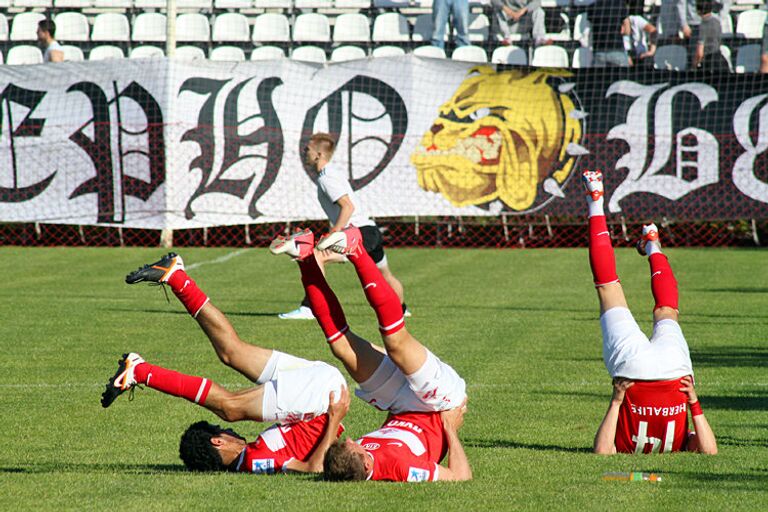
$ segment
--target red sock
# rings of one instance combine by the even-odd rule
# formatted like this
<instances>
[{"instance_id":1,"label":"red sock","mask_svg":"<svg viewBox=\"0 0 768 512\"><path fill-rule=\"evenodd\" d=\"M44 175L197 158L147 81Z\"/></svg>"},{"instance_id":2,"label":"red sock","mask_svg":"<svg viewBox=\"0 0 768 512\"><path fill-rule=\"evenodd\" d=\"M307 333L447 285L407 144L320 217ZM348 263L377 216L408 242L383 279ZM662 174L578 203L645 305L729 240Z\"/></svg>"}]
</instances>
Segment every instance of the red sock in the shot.
<instances>
[{"instance_id":1,"label":"red sock","mask_svg":"<svg viewBox=\"0 0 768 512\"><path fill-rule=\"evenodd\" d=\"M200 405L204 405L212 384L208 379L201 377L187 375L158 366L152 365L148 363L142 363L137 365L134 371L135 378L139 384L144 384L149 387L170 395L183 398Z\"/></svg>"},{"instance_id":2,"label":"red sock","mask_svg":"<svg viewBox=\"0 0 768 512\"><path fill-rule=\"evenodd\" d=\"M378 319L380 331L386 335L394 334L405 326L402 305L396 293L386 281L378 268L362 245L356 255L349 254L348 258L353 263L368 301L375 311Z\"/></svg>"},{"instance_id":3,"label":"red sock","mask_svg":"<svg viewBox=\"0 0 768 512\"><path fill-rule=\"evenodd\" d=\"M594 280L595 286L601 286L619 281L616 271L615 257L605 216L596 216L589 217L589 258Z\"/></svg>"},{"instance_id":4,"label":"red sock","mask_svg":"<svg viewBox=\"0 0 768 512\"><path fill-rule=\"evenodd\" d=\"M663 253L654 253L649 258L651 274L651 287L655 302L654 310L663 307L670 307L676 310L678 309L678 290L677 283L667 258Z\"/></svg>"},{"instance_id":5,"label":"red sock","mask_svg":"<svg viewBox=\"0 0 768 512\"><path fill-rule=\"evenodd\" d=\"M299 263L302 281L309 304L315 316L329 343L333 343L349 329L343 310L336 296L329 286L318 265L313 254Z\"/></svg>"},{"instance_id":6,"label":"red sock","mask_svg":"<svg viewBox=\"0 0 768 512\"><path fill-rule=\"evenodd\" d=\"M199 312L202 308L210 299L200 290L193 279L183 270L177 270L172 274L167 283L171 288L174 293L186 308L190 315L196 318Z\"/></svg>"}]
</instances>

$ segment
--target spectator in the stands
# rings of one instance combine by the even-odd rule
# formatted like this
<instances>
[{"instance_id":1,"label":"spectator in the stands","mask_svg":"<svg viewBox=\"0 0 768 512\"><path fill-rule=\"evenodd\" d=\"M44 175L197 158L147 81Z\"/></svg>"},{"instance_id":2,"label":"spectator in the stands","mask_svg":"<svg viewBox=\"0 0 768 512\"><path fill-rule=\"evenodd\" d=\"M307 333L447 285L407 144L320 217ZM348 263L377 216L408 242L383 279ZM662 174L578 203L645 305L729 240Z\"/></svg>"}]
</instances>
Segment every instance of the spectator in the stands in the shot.
<instances>
[{"instance_id":1,"label":"spectator in the stands","mask_svg":"<svg viewBox=\"0 0 768 512\"><path fill-rule=\"evenodd\" d=\"M691 56L695 54L701 20L696 11L696 0L662 0L659 18L660 33L658 39L660 44L679 44L683 43L687 47L688 55Z\"/></svg>"},{"instance_id":2,"label":"spectator in the stands","mask_svg":"<svg viewBox=\"0 0 768 512\"><path fill-rule=\"evenodd\" d=\"M37 30L37 39L44 51L44 62L60 62L64 61L64 54L62 46L55 40L56 25L53 20L45 18L39 22Z\"/></svg>"},{"instance_id":3,"label":"spectator in the stands","mask_svg":"<svg viewBox=\"0 0 768 512\"><path fill-rule=\"evenodd\" d=\"M491 0L493 8L494 25L496 32L500 37L502 46L512 44L512 34L518 34L527 39L533 39L535 46L552 44L553 40L546 38L545 15L540 0Z\"/></svg>"},{"instance_id":4,"label":"spectator in the stands","mask_svg":"<svg viewBox=\"0 0 768 512\"><path fill-rule=\"evenodd\" d=\"M656 49L655 43L657 32L657 28L647 20L644 16L643 8L644 4L644 0L631 0L628 2L629 12L629 35L624 36L625 47L634 66L652 68L654 64L654 57Z\"/></svg>"},{"instance_id":5,"label":"spectator in the stands","mask_svg":"<svg viewBox=\"0 0 768 512\"><path fill-rule=\"evenodd\" d=\"M431 44L439 48L444 48L444 40L446 32L446 27L450 18L452 17L452 23L457 32L456 43L457 46L465 46L470 44L468 32L469 18L469 0L433 0L432 13L433 30Z\"/></svg>"},{"instance_id":6,"label":"spectator in the stands","mask_svg":"<svg viewBox=\"0 0 768 512\"><path fill-rule=\"evenodd\" d=\"M700 17L701 21L697 43L692 63L694 68L699 68L704 71L714 73L725 73L729 72L729 67L727 61L721 53L720 49L722 29L720 19L716 17L712 14L713 4L712 0L697 0L697 10Z\"/></svg>"},{"instance_id":7,"label":"spectator in the stands","mask_svg":"<svg viewBox=\"0 0 768 512\"><path fill-rule=\"evenodd\" d=\"M768 17L766 17L765 26L764 24L762 42L760 72L763 73L768 73ZM765 5L768 7L768 4Z\"/></svg>"},{"instance_id":8,"label":"spectator in the stands","mask_svg":"<svg viewBox=\"0 0 768 512\"><path fill-rule=\"evenodd\" d=\"M610 66L627 67L631 64L624 45L623 36L630 34L628 11L625 0L600 0L585 9L591 26L593 58L593 67L606 67Z\"/></svg>"}]
</instances>

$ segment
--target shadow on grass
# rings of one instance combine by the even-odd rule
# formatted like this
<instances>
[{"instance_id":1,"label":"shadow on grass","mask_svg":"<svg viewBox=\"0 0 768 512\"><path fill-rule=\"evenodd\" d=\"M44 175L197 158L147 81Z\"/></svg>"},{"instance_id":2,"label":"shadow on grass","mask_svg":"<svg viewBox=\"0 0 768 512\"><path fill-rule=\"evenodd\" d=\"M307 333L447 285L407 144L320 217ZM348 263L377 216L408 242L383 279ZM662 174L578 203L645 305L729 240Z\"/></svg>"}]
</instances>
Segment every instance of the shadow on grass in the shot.
<instances>
[{"instance_id":1,"label":"shadow on grass","mask_svg":"<svg viewBox=\"0 0 768 512\"><path fill-rule=\"evenodd\" d=\"M768 440L761 438L740 438L729 436L718 435L717 440L718 444L727 446L742 447L753 447L768 448ZM768 468L762 470L768 472Z\"/></svg>"},{"instance_id":2,"label":"shadow on grass","mask_svg":"<svg viewBox=\"0 0 768 512\"><path fill-rule=\"evenodd\" d=\"M721 485L730 489L735 489L737 484L739 489L764 491L768 485L768 474L756 474L744 472L734 473L711 473L688 471L665 470L663 474L673 477L677 475L691 479L699 484L702 482L706 482L707 487ZM764 471L763 469L757 468L753 471Z\"/></svg>"},{"instance_id":3,"label":"shadow on grass","mask_svg":"<svg viewBox=\"0 0 768 512\"><path fill-rule=\"evenodd\" d=\"M17 466L4 466L0 467L0 473L42 474L51 473L92 473L97 472L110 473L114 472L132 474L183 473L191 473L184 465L161 464L110 464L88 463L34 463L32 464L20 464Z\"/></svg>"},{"instance_id":4,"label":"shadow on grass","mask_svg":"<svg viewBox=\"0 0 768 512\"><path fill-rule=\"evenodd\" d=\"M710 293L740 293L763 294L768 294L768 288L764 287L723 287L719 288L702 288L692 289L691 291Z\"/></svg>"},{"instance_id":5,"label":"shadow on grass","mask_svg":"<svg viewBox=\"0 0 768 512\"><path fill-rule=\"evenodd\" d=\"M756 346L724 346L724 347L701 349L693 349L691 352L691 357L695 367L699 366L720 367L768 367L768 347Z\"/></svg>"},{"instance_id":6,"label":"shadow on grass","mask_svg":"<svg viewBox=\"0 0 768 512\"><path fill-rule=\"evenodd\" d=\"M187 311L172 309L144 309L118 308L113 307L109 308L100 308L105 311L155 314L164 314L188 316ZM272 317L285 312L286 311L272 312L237 312L225 311L224 314L229 317Z\"/></svg>"},{"instance_id":7,"label":"shadow on grass","mask_svg":"<svg viewBox=\"0 0 768 512\"><path fill-rule=\"evenodd\" d=\"M588 447L567 447L555 445L538 444L517 442L510 440L471 439L464 439L464 445L468 447L483 448L526 449L544 451L551 451L571 453L591 453L592 449Z\"/></svg>"}]
</instances>

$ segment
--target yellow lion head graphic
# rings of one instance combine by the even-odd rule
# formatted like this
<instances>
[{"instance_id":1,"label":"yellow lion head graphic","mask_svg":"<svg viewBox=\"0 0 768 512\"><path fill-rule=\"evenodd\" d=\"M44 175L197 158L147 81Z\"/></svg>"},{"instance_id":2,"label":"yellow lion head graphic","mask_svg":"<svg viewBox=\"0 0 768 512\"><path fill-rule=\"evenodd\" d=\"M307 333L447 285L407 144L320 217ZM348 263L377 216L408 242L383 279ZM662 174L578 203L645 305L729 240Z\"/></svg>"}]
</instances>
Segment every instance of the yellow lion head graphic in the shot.
<instances>
[{"instance_id":1,"label":"yellow lion head graphic","mask_svg":"<svg viewBox=\"0 0 768 512\"><path fill-rule=\"evenodd\" d=\"M540 184L551 193L562 195L559 188L571 172L578 155L586 152L581 146L583 112L577 108L568 93L573 84L566 84L565 78L572 76L570 72L553 69L496 71L488 66L474 67L450 100L440 107L439 115L411 156L411 162L417 168L419 186L423 189L440 193L456 206L478 205L499 199L512 210L523 211L535 206ZM560 87L551 84L560 82Z\"/></svg>"}]
</instances>

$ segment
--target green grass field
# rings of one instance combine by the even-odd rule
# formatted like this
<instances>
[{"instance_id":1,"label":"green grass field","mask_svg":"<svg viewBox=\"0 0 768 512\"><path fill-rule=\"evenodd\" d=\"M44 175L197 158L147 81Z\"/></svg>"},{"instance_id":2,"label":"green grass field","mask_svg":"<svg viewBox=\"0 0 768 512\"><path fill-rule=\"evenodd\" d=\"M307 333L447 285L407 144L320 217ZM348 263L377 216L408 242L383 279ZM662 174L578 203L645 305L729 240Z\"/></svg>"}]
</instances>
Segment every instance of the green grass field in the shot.
<instances>
[{"instance_id":1,"label":"green grass field","mask_svg":"<svg viewBox=\"0 0 768 512\"><path fill-rule=\"evenodd\" d=\"M681 288L681 322L691 349L701 403L718 438L720 454L713 457L690 454L600 457L590 453L593 436L607 406L611 387L602 361L598 314L585 250L391 250L390 263L404 284L412 311L409 330L466 378L470 402L462 435L476 478L469 483L407 484L378 483L330 484L307 475L270 477L239 474L193 474L185 471L177 455L179 435L192 420L219 420L202 408L148 389L136 391L134 402L124 396L105 411L98 399L122 352L137 351L151 362L213 379L234 390L249 385L240 375L220 364L204 335L172 295L168 305L160 288L124 285L124 274L162 254L160 249L0 248L3 272L0 287L0 426L5 438L0 455L0 510L398 510L768 510L768 268L764 249L673 249L668 251ZM293 308L302 293L297 270L287 258L275 258L263 249L240 251L222 264L212 261L236 251L229 249L189 249L182 252L191 275L229 317L243 339L308 358L333 361L315 322L283 322L274 315ZM644 330L650 330L651 299L646 261L628 249L617 251L618 267L631 307ZM328 272L354 330L378 341L374 318L349 265L336 265ZM379 427L384 415L354 398L346 424L349 435L360 435ZM660 484L603 482L604 471L656 471L664 477ZM239 423L235 428L252 440L263 425Z\"/></svg>"}]
</instances>

